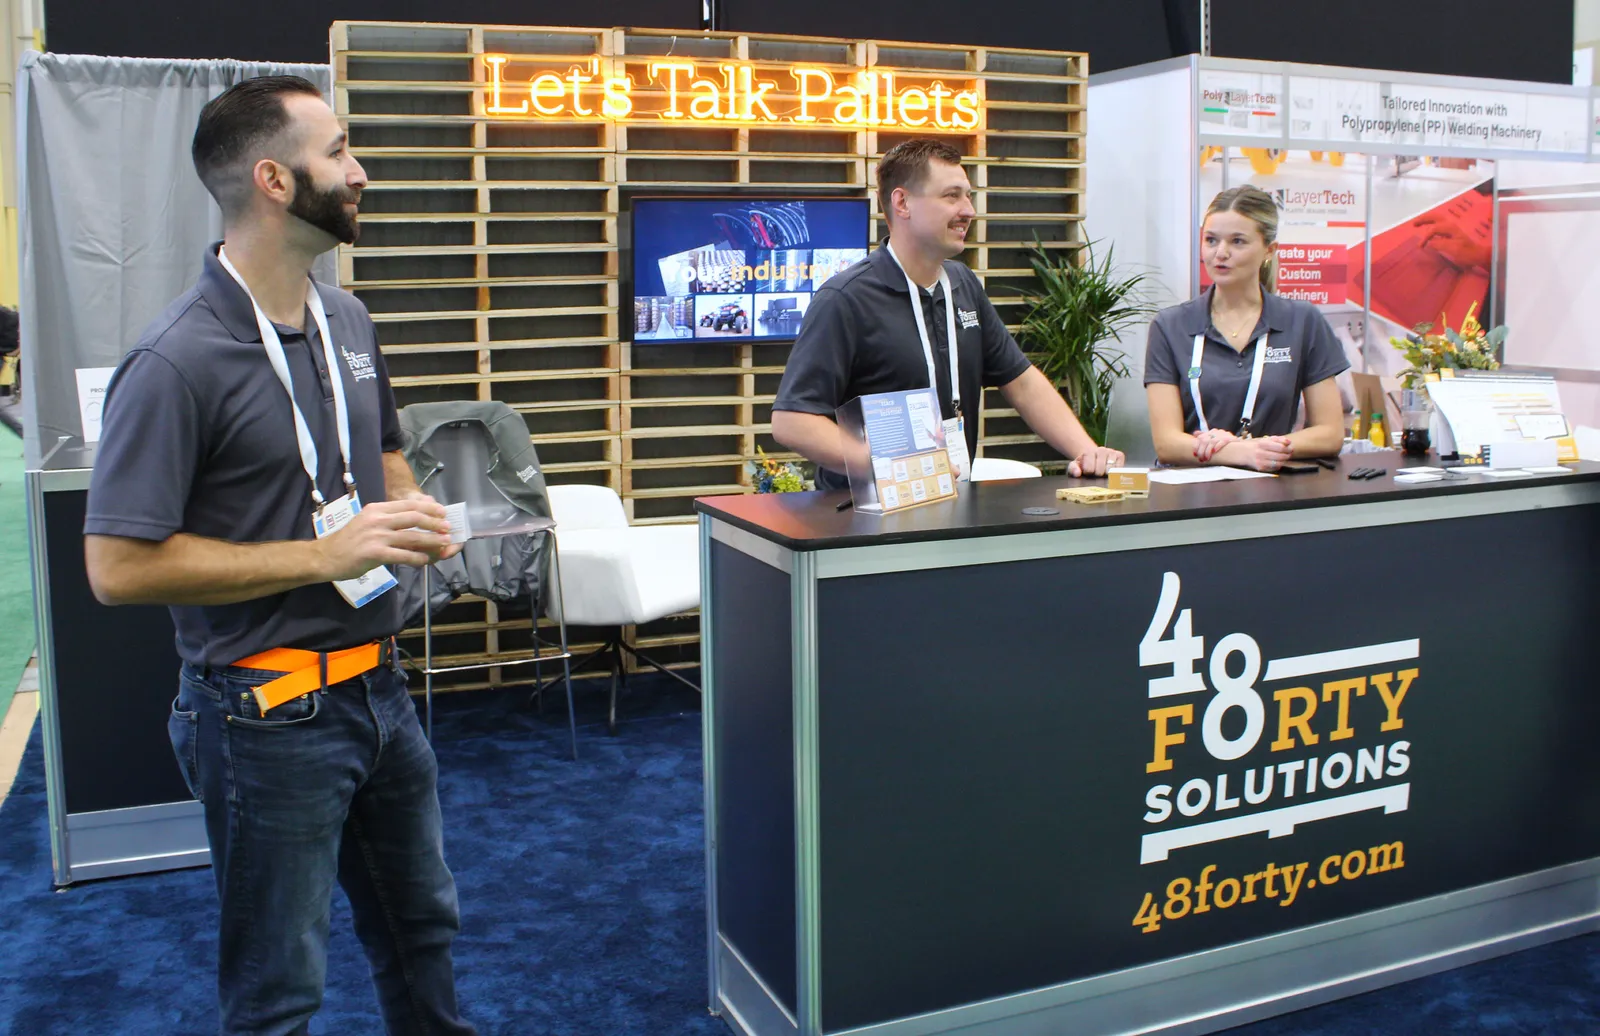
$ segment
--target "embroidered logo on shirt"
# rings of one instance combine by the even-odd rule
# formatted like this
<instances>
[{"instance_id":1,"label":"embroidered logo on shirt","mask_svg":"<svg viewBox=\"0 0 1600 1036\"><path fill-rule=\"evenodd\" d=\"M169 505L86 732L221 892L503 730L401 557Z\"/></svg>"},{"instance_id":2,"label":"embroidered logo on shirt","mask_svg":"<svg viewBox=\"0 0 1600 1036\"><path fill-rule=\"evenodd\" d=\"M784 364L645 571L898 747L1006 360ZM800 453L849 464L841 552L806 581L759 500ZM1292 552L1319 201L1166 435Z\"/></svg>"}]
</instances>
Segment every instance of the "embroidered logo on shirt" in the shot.
<instances>
[{"instance_id":1,"label":"embroidered logo on shirt","mask_svg":"<svg viewBox=\"0 0 1600 1036\"><path fill-rule=\"evenodd\" d=\"M341 351L354 380L358 382L365 379L375 379L377 375L370 353L355 353L341 346Z\"/></svg>"},{"instance_id":2,"label":"embroidered logo on shirt","mask_svg":"<svg viewBox=\"0 0 1600 1036\"><path fill-rule=\"evenodd\" d=\"M1266 351L1266 355L1263 362L1267 364L1292 362L1292 347L1279 347L1277 348L1269 346Z\"/></svg>"},{"instance_id":3,"label":"embroidered logo on shirt","mask_svg":"<svg viewBox=\"0 0 1600 1036\"><path fill-rule=\"evenodd\" d=\"M960 324L961 329L964 330L979 326L978 312L974 311L961 309L957 307L957 314Z\"/></svg>"},{"instance_id":4,"label":"embroidered logo on shirt","mask_svg":"<svg viewBox=\"0 0 1600 1036\"><path fill-rule=\"evenodd\" d=\"M531 482L537 472L536 466L530 465L516 472L517 477L526 484Z\"/></svg>"}]
</instances>

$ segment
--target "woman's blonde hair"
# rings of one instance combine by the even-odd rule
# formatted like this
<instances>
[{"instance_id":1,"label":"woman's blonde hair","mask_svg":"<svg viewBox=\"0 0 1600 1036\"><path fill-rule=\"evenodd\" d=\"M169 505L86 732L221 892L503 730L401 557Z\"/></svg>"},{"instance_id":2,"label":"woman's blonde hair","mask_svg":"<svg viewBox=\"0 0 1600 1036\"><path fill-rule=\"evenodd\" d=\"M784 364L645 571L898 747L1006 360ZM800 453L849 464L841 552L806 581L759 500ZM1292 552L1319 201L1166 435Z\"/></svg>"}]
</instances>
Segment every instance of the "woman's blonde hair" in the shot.
<instances>
[{"instance_id":1,"label":"woman's blonde hair","mask_svg":"<svg viewBox=\"0 0 1600 1036\"><path fill-rule=\"evenodd\" d=\"M1260 281L1263 291L1275 291L1277 278L1278 262L1275 248L1279 221L1279 211L1273 197L1259 188L1248 184L1220 192L1212 201L1201 224L1215 213L1236 212L1252 221L1268 247L1269 256L1260 269Z\"/></svg>"}]
</instances>

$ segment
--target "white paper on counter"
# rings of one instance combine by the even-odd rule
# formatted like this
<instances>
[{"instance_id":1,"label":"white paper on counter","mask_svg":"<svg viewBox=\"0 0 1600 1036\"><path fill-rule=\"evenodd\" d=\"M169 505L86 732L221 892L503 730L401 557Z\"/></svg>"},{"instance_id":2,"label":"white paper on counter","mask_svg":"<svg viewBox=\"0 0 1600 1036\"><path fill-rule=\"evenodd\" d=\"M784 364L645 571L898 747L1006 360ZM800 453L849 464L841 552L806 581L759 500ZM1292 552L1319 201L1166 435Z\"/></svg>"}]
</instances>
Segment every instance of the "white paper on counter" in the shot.
<instances>
[{"instance_id":1,"label":"white paper on counter","mask_svg":"<svg viewBox=\"0 0 1600 1036\"><path fill-rule=\"evenodd\" d=\"M1270 473L1253 471L1225 466L1187 468L1167 468L1152 470L1149 474L1149 481L1160 484L1177 485L1258 478L1277 477Z\"/></svg>"},{"instance_id":2,"label":"white paper on counter","mask_svg":"<svg viewBox=\"0 0 1600 1036\"><path fill-rule=\"evenodd\" d=\"M104 402L109 381L116 370L115 366L95 368L80 368L75 370L82 432L85 443L96 443L100 436Z\"/></svg>"}]
</instances>

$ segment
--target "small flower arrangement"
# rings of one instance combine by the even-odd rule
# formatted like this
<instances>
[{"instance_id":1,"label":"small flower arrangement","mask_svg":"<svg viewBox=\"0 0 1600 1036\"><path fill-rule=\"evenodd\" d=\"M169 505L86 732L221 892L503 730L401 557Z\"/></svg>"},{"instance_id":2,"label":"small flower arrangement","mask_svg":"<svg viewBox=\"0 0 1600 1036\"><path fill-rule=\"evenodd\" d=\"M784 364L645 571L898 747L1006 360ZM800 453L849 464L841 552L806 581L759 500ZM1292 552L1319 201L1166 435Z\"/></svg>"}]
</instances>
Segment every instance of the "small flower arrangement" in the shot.
<instances>
[{"instance_id":1,"label":"small flower arrangement","mask_svg":"<svg viewBox=\"0 0 1600 1036\"><path fill-rule=\"evenodd\" d=\"M757 446L757 458L746 463L752 485L757 493L783 493L804 491L808 488L802 467L794 462L781 462L767 457L761 447Z\"/></svg>"},{"instance_id":2,"label":"small flower arrangement","mask_svg":"<svg viewBox=\"0 0 1600 1036\"><path fill-rule=\"evenodd\" d=\"M1507 335L1507 328L1502 325L1486 331L1476 319L1477 303L1473 303L1458 331L1450 329L1442 313L1439 324L1421 324L1403 338L1391 338L1391 344L1403 353L1409 366L1399 374L1406 389L1423 388L1427 374L1449 369L1495 370L1500 366L1495 354ZM1433 331L1436 326L1443 328L1440 332Z\"/></svg>"}]
</instances>

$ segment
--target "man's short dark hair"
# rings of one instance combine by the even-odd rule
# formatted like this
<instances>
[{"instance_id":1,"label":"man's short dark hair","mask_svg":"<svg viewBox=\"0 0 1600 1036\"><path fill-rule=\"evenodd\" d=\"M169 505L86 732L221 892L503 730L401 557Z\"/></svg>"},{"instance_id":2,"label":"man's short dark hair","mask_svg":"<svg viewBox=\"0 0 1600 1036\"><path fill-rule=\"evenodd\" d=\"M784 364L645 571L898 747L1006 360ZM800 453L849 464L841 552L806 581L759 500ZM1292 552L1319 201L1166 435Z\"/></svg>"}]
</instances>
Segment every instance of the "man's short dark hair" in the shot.
<instances>
[{"instance_id":1,"label":"man's short dark hair","mask_svg":"<svg viewBox=\"0 0 1600 1036\"><path fill-rule=\"evenodd\" d=\"M281 136L290 126L291 118L283 100L290 94L304 94L321 98L323 91L301 76L262 76L240 82L206 104L200 115L190 151L197 174L227 216L240 210L249 196L251 172L261 150Z\"/></svg>"},{"instance_id":2,"label":"man's short dark hair","mask_svg":"<svg viewBox=\"0 0 1600 1036\"><path fill-rule=\"evenodd\" d=\"M895 189L903 187L912 191L918 189L926 179L930 159L948 164L960 166L963 155L946 141L932 138L919 138L901 142L889 150L880 161L877 168L877 181L881 204L886 210L890 204L890 197Z\"/></svg>"}]
</instances>

